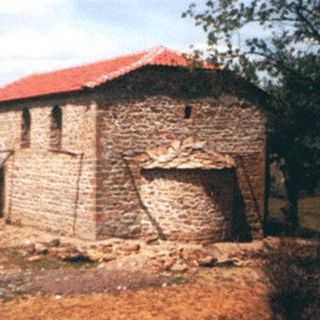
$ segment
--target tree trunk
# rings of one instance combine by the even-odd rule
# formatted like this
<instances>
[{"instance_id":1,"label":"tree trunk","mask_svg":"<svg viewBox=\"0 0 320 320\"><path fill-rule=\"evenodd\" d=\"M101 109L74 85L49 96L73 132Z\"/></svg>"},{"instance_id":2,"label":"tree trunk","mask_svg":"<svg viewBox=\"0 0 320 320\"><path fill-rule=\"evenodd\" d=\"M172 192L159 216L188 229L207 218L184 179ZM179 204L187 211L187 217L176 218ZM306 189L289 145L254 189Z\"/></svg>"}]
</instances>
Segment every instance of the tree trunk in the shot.
<instances>
[{"instance_id":1,"label":"tree trunk","mask_svg":"<svg viewBox=\"0 0 320 320\"><path fill-rule=\"evenodd\" d=\"M288 218L288 222L290 227L292 231L295 231L299 226L299 214L298 205L299 197L299 193L294 183L289 180L289 182L287 188L287 194Z\"/></svg>"},{"instance_id":2,"label":"tree trunk","mask_svg":"<svg viewBox=\"0 0 320 320\"><path fill-rule=\"evenodd\" d=\"M299 226L299 210L298 206L299 200L299 192L298 179L296 179L294 172L296 171L292 170L289 170L287 166L285 170L282 167L283 176L284 174L286 192L287 196L286 217L286 221L289 225L290 231L294 232Z\"/></svg>"}]
</instances>

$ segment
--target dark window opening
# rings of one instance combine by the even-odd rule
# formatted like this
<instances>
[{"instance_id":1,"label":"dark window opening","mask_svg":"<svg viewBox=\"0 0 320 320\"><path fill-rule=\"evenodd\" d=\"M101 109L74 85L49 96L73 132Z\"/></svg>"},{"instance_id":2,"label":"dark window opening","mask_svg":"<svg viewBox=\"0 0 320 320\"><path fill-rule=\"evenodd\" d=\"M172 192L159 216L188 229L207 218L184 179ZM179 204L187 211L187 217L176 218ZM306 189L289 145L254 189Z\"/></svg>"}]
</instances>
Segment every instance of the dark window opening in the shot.
<instances>
[{"instance_id":1,"label":"dark window opening","mask_svg":"<svg viewBox=\"0 0 320 320\"><path fill-rule=\"evenodd\" d=\"M31 137L30 133L31 129L31 119L30 112L28 109L24 109L22 115L22 119L21 138L21 146L22 148L26 148L30 147L30 143Z\"/></svg>"},{"instance_id":2,"label":"dark window opening","mask_svg":"<svg viewBox=\"0 0 320 320\"><path fill-rule=\"evenodd\" d=\"M186 119L190 119L192 114L192 106L186 106L184 112L184 118Z\"/></svg>"},{"instance_id":3,"label":"dark window opening","mask_svg":"<svg viewBox=\"0 0 320 320\"><path fill-rule=\"evenodd\" d=\"M54 149L59 149L61 148L62 140L62 112L60 106L56 106L52 109L51 116L50 139L50 147Z\"/></svg>"}]
</instances>

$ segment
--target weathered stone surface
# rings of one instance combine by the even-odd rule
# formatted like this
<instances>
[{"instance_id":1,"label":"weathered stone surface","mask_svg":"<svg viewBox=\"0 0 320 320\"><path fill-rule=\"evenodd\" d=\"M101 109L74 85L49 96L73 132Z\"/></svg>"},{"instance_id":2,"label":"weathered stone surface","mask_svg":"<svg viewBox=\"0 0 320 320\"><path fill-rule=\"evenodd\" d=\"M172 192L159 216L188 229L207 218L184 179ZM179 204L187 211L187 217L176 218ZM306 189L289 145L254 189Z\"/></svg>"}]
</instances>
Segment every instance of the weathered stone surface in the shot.
<instances>
[{"instance_id":1,"label":"weathered stone surface","mask_svg":"<svg viewBox=\"0 0 320 320\"><path fill-rule=\"evenodd\" d=\"M259 105L259 94L249 86L215 74L192 73L181 70L150 67L129 74L96 89L79 94L63 94L16 102L0 102L0 149L6 156L1 158L2 166L5 158L4 215L7 220L17 224L28 225L62 234L94 240L112 237L133 238L143 238L154 233L161 239L208 242L237 238L256 238L262 235L261 225L264 213L266 118ZM52 149L52 112L55 106L59 106L62 112L61 142L56 149ZM31 121L28 143L23 122L24 109L29 109ZM151 160L148 171L134 161L141 154L146 155L142 162ZM186 106L192 107L191 117L185 118ZM194 83L202 83L198 90L194 90ZM210 189L212 180L214 189Z\"/></svg>"},{"instance_id":2,"label":"weathered stone surface","mask_svg":"<svg viewBox=\"0 0 320 320\"><path fill-rule=\"evenodd\" d=\"M206 150L207 142L205 141L196 141L192 138L188 138L182 141L176 140L167 147L161 147L154 149L146 150L144 154L140 155L134 159L144 169L198 169L206 170L215 169L220 169L235 168L235 161L228 155L219 154L219 153Z\"/></svg>"},{"instance_id":3,"label":"weathered stone surface","mask_svg":"<svg viewBox=\"0 0 320 320\"><path fill-rule=\"evenodd\" d=\"M111 253L113 250L113 244L106 244L99 247L99 248L102 252L107 253Z\"/></svg>"},{"instance_id":4,"label":"weathered stone surface","mask_svg":"<svg viewBox=\"0 0 320 320\"><path fill-rule=\"evenodd\" d=\"M59 238L55 238L48 242L48 247L56 247L60 246L61 242Z\"/></svg>"},{"instance_id":5,"label":"weathered stone surface","mask_svg":"<svg viewBox=\"0 0 320 320\"><path fill-rule=\"evenodd\" d=\"M132 253L138 252L140 249L140 244L132 243L127 243L123 244L120 248L120 250L127 252Z\"/></svg>"},{"instance_id":6,"label":"weathered stone surface","mask_svg":"<svg viewBox=\"0 0 320 320\"><path fill-rule=\"evenodd\" d=\"M211 256L205 256L207 257L200 258L198 262L199 266L204 267L212 267L217 263L217 259L215 257Z\"/></svg>"},{"instance_id":7,"label":"weathered stone surface","mask_svg":"<svg viewBox=\"0 0 320 320\"><path fill-rule=\"evenodd\" d=\"M56 235L66 234L88 239L95 239L94 207L95 187L94 179L95 175L95 129L96 111L89 99L79 98L75 100L60 97L49 100L37 99L37 101L13 103L2 103L0 107L0 151L10 150L14 152L5 163L5 191L4 212L5 218L14 223L32 226L45 230L53 231ZM62 112L62 141L61 150L51 150L50 141L51 113L55 105L60 105ZM29 109L31 119L30 142L27 146L22 144L22 115L24 109Z\"/></svg>"},{"instance_id":8,"label":"weathered stone surface","mask_svg":"<svg viewBox=\"0 0 320 320\"><path fill-rule=\"evenodd\" d=\"M176 262L176 258L170 257L166 257L168 258L164 261L163 265L163 269L167 271L173 270L172 269Z\"/></svg>"},{"instance_id":9,"label":"weathered stone surface","mask_svg":"<svg viewBox=\"0 0 320 320\"><path fill-rule=\"evenodd\" d=\"M235 238L259 237L262 233L261 223L264 212L265 140L265 116L261 110L252 103L242 103L239 97L218 100L209 98L199 97L192 99L174 95L175 88L185 81L185 76L177 73L173 76L169 71L165 76L157 78L157 94L150 94L153 90L152 80L155 74L150 70L143 73L136 73L130 78L119 80L119 86L127 88L132 85L131 93L136 92L135 99L129 99L125 92L119 100L115 96L122 91L115 85L106 86L114 91L113 99L99 102L98 147L101 158L97 180L98 189L103 190L97 199L99 208L98 227L98 239L108 235L124 237L140 237L152 233L157 233L161 239L207 242ZM222 179L216 178L213 184L218 183L214 196L218 197L225 207L235 205L230 216L230 210L219 212L218 206L212 201L199 180L197 192L193 194L187 190L194 188L194 182L190 180L196 170L213 160L202 154L212 154L231 157L235 163L235 169L230 169L229 181L223 178L226 170L207 170L209 175L215 175L215 171L220 171ZM141 235L128 234L128 225L137 225L141 230ZM184 119L184 110L187 105L192 107L192 115L190 119ZM151 169L143 169L143 163L155 163L160 164ZM174 166L180 167L186 166L185 170L171 167L173 159L180 160ZM165 89L169 83L172 84L169 94ZM188 208L183 214L183 204ZM224 190L228 190L232 194L225 194ZM116 126L109 120L114 119ZM218 191L222 186L223 192ZM193 152L196 156L192 160Z\"/></svg>"},{"instance_id":10,"label":"weathered stone surface","mask_svg":"<svg viewBox=\"0 0 320 320\"><path fill-rule=\"evenodd\" d=\"M35 253L39 255L42 254L47 254L48 252L48 247L43 244L39 243L36 243L35 246Z\"/></svg>"},{"instance_id":11,"label":"weathered stone surface","mask_svg":"<svg viewBox=\"0 0 320 320\"><path fill-rule=\"evenodd\" d=\"M29 241L26 241L26 242L23 247L23 249L27 254L31 254L35 253L35 244Z\"/></svg>"},{"instance_id":12,"label":"weathered stone surface","mask_svg":"<svg viewBox=\"0 0 320 320\"><path fill-rule=\"evenodd\" d=\"M87 251L86 250L86 255L87 255L89 259L95 262L98 262L104 260L104 256L105 256L103 252L96 250L91 249Z\"/></svg>"},{"instance_id":13,"label":"weathered stone surface","mask_svg":"<svg viewBox=\"0 0 320 320\"><path fill-rule=\"evenodd\" d=\"M176 263L172 266L170 270L174 272L186 272L188 270L188 266L184 263L182 262L178 262Z\"/></svg>"},{"instance_id":14,"label":"weathered stone surface","mask_svg":"<svg viewBox=\"0 0 320 320\"><path fill-rule=\"evenodd\" d=\"M34 255L36 256L32 256L27 259L28 262L35 262L40 261L43 257L40 255Z\"/></svg>"},{"instance_id":15,"label":"weathered stone surface","mask_svg":"<svg viewBox=\"0 0 320 320\"><path fill-rule=\"evenodd\" d=\"M155 234L153 235L147 235L145 238L145 240L146 244L150 244L155 242L159 239L159 235Z\"/></svg>"},{"instance_id":16,"label":"weathered stone surface","mask_svg":"<svg viewBox=\"0 0 320 320\"><path fill-rule=\"evenodd\" d=\"M107 254L104 254L102 259L105 263L106 262L112 261L117 259L117 256L114 254L110 254L111 253Z\"/></svg>"}]
</instances>

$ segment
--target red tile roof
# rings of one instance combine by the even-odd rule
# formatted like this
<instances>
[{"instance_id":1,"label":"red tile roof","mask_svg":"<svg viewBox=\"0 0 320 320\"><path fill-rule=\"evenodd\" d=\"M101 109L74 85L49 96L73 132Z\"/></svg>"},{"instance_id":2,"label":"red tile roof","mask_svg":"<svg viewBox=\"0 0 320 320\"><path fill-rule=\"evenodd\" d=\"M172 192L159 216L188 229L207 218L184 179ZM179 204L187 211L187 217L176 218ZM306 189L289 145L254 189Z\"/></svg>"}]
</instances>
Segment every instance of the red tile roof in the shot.
<instances>
[{"instance_id":1,"label":"red tile roof","mask_svg":"<svg viewBox=\"0 0 320 320\"><path fill-rule=\"evenodd\" d=\"M126 74L141 67L149 65L157 65L187 67L191 62L183 55L177 52L162 47L158 47L150 50L90 64L41 74L35 74L14 82L0 89L0 102L4 101L17 100L46 95L60 93L79 91L85 88L93 88L106 82Z\"/></svg>"}]
</instances>

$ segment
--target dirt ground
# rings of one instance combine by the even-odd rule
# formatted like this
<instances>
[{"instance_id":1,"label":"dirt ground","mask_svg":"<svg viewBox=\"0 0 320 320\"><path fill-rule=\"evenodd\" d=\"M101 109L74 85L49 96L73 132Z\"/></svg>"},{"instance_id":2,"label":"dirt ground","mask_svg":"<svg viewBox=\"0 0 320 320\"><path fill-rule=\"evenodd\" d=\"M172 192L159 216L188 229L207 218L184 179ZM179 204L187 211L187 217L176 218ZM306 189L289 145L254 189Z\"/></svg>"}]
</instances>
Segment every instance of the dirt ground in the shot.
<instances>
[{"instance_id":1,"label":"dirt ground","mask_svg":"<svg viewBox=\"0 0 320 320\"><path fill-rule=\"evenodd\" d=\"M180 319L189 320L202 319L206 320L223 319L230 319L263 320L272 319L271 311L269 306L266 287L264 283L252 277L251 270L236 270L232 268L225 272L203 272L189 283L161 288L152 287L138 290L123 291L119 293L105 294L76 295L64 297L57 296L39 297L34 297L7 302L0 305L0 318L11 320L52 320L73 320L94 319L98 320L135 319L166 319L176 320Z\"/></svg>"},{"instance_id":2,"label":"dirt ground","mask_svg":"<svg viewBox=\"0 0 320 320\"><path fill-rule=\"evenodd\" d=\"M265 248L278 241L274 239L246 244L219 244L219 250L228 251L230 255L242 252L239 265L224 264L193 269L164 272L156 272L146 269L147 264L140 264L151 252L148 246L142 247L139 253L121 257L120 262L97 263L81 262L74 263L62 261L48 255L44 255L34 261L20 250L26 241L51 240L53 235L31 229L0 224L0 319L13 320L56 320L117 319L203 320L258 320L275 319L270 301L271 286L263 266ZM75 245L83 246L91 244L66 238L61 238L62 242L71 241ZM160 244L151 247L153 252L157 249L161 254L169 248Z\"/></svg>"}]
</instances>

